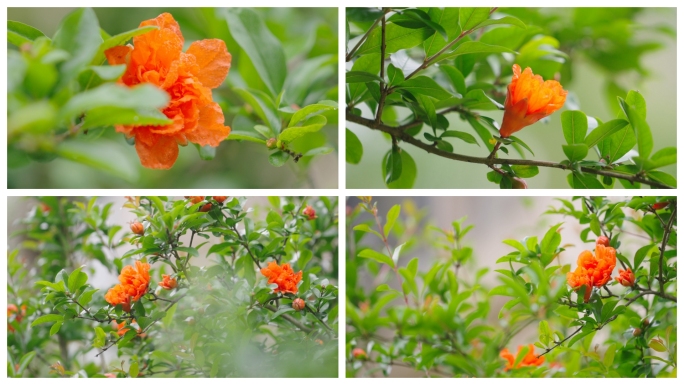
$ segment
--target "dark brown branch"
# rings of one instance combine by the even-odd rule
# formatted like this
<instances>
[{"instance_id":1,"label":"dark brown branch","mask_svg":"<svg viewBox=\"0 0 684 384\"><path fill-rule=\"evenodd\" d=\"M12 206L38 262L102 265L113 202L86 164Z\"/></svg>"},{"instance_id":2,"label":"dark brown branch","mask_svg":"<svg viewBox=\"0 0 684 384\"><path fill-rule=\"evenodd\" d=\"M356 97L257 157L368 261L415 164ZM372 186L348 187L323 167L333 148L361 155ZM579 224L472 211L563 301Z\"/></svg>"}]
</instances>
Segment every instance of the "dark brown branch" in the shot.
<instances>
[{"instance_id":1,"label":"dark brown branch","mask_svg":"<svg viewBox=\"0 0 684 384\"><path fill-rule=\"evenodd\" d=\"M435 155L453 160L490 166L494 164L521 165L528 165L566 170L572 170L570 166L559 163L544 161L540 161L521 159L503 159L497 158L493 159L463 155L444 151L418 140L396 127L391 127L347 112L345 120L365 126L371 129L387 133L397 140L403 141ZM581 167L582 172L591 174L600 175L626 180L632 182L636 182L663 189L673 189L670 186L654 181L646 179L638 175L627 174L614 171Z\"/></svg>"},{"instance_id":2,"label":"dark brown branch","mask_svg":"<svg viewBox=\"0 0 684 384\"><path fill-rule=\"evenodd\" d=\"M388 91L388 85L383 83L384 81L384 75L386 46L386 12L383 7L383 14L381 18L381 45L380 68L380 77L383 81L380 84L381 89L381 93L377 109L375 120L377 123L381 123L382 114L384 107L385 101Z\"/></svg>"}]
</instances>

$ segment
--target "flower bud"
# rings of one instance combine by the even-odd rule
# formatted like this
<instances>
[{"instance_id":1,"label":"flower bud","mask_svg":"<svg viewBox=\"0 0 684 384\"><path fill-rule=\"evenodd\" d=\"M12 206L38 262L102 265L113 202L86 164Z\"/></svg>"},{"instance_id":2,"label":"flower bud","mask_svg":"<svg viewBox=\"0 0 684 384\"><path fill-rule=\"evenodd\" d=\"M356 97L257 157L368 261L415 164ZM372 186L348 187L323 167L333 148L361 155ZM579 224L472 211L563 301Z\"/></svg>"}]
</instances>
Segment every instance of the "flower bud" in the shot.
<instances>
[{"instance_id":1,"label":"flower bud","mask_svg":"<svg viewBox=\"0 0 684 384\"><path fill-rule=\"evenodd\" d=\"M302 212L303 215L307 217L308 220L312 220L316 218L316 212L314 208L311 206L309 205L308 204Z\"/></svg>"},{"instance_id":2,"label":"flower bud","mask_svg":"<svg viewBox=\"0 0 684 384\"><path fill-rule=\"evenodd\" d=\"M352 355L354 359L361 360L365 360L367 357L366 353L363 349L359 348L354 348L352 352Z\"/></svg>"},{"instance_id":3,"label":"flower bud","mask_svg":"<svg viewBox=\"0 0 684 384\"><path fill-rule=\"evenodd\" d=\"M200 208L200 212L207 212L211 210L213 204L209 203L204 205Z\"/></svg>"},{"instance_id":4,"label":"flower bud","mask_svg":"<svg viewBox=\"0 0 684 384\"><path fill-rule=\"evenodd\" d=\"M622 270L621 268L618 272L619 274L615 279L618 283L626 287L631 287L634 285L635 281L635 276L631 269L627 267L627 270Z\"/></svg>"},{"instance_id":5,"label":"flower bud","mask_svg":"<svg viewBox=\"0 0 684 384\"><path fill-rule=\"evenodd\" d=\"M515 177L513 178L512 179L512 189L526 189L528 188L526 182L522 179Z\"/></svg>"},{"instance_id":6,"label":"flower bud","mask_svg":"<svg viewBox=\"0 0 684 384\"><path fill-rule=\"evenodd\" d=\"M144 228L143 224L137 221L134 222L130 224L130 228L133 233L137 235L143 235L144 233Z\"/></svg>"},{"instance_id":7,"label":"flower bud","mask_svg":"<svg viewBox=\"0 0 684 384\"><path fill-rule=\"evenodd\" d=\"M277 145L277 139L275 138L269 138L266 142L266 144L267 148L271 149L275 149Z\"/></svg>"},{"instance_id":8,"label":"flower bud","mask_svg":"<svg viewBox=\"0 0 684 384\"><path fill-rule=\"evenodd\" d=\"M192 204L196 204L201 202L204 201L204 197L202 196L188 196L189 199Z\"/></svg>"},{"instance_id":9,"label":"flower bud","mask_svg":"<svg viewBox=\"0 0 684 384\"><path fill-rule=\"evenodd\" d=\"M300 311L304 309L305 307L305 302L301 298L297 298L292 302L292 306L296 311Z\"/></svg>"},{"instance_id":10,"label":"flower bud","mask_svg":"<svg viewBox=\"0 0 684 384\"><path fill-rule=\"evenodd\" d=\"M602 245L606 247L610 246L610 241L608 237L604 236L599 236L597 240L596 241L596 245Z\"/></svg>"},{"instance_id":11,"label":"flower bud","mask_svg":"<svg viewBox=\"0 0 684 384\"><path fill-rule=\"evenodd\" d=\"M41 202L39 207L40 207L41 212L46 214L50 212L51 211L51 207L48 204L44 203Z\"/></svg>"},{"instance_id":12,"label":"flower bud","mask_svg":"<svg viewBox=\"0 0 684 384\"><path fill-rule=\"evenodd\" d=\"M644 318L642 321L642 324L646 327L650 325L650 322L648 318Z\"/></svg>"},{"instance_id":13,"label":"flower bud","mask_svg":"<svg viewBox=\"0 0 684 384\"><path fill-rule=\"evenodd\" d=\"M669 204L669 202L660 202L652 205L652 208L655 210L659 210L664 208L668 206Z\"/></svg>"},{"instance_id":14,"label":"flower bud","mask_svg":"<svg viewBox=\"0 0 684 384\"><path fill-rule=\"evenodd\" d=\"M213 198L216 202L221 203L223 203L227 198L227 196L213 196Z\"/></svg>"},{"instance_id":15,"label":"flower bud","mask_svg":"<svg viewBox=\"0 0 684 384\"><path fill-rule=\"evenodd\" d=\"M642 332L641 328L635 328L632 333L634 337L638 337L641 336Z\"/></svg>"}]
</instances>

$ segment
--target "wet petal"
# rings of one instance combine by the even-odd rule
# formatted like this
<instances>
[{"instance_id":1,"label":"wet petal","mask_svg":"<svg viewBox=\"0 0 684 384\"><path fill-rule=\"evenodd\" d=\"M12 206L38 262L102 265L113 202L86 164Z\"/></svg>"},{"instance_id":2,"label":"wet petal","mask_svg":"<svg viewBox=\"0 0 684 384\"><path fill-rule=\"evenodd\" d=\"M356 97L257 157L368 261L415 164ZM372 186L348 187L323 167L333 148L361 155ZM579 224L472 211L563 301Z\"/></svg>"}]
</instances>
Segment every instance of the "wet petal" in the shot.
<instances>
[{"instance_id":1,"label":"wet petal","mask_svg":"<svg viewBox=\"0 0 684 384\"><path fill-rule=\"evenodd\" d=\"M108 61L109 65L115 65L126 64L128 54L134 49L130 46L126 45L124 46L116 46L105 50L104 54Z\"/></svg>"},{"instance_id":2,"label":"wet petal","mask_svg":"<svg viewBox=\"0 0 684 384\"><path fill-rule=\"evenodd\" d=\"M231 63L231 56L227 49L224 41L219 39L207 39L193 42L186 53L194 55L199 66L199 70L197 77L205 87L212 88L216 88L222 84L229 71Z\"/></svg>"},{"instance_id":3,"label":"wet petal","mask_svg":"<svg viewBox=\"0 0 684 384\"><path fill-rule=\"evenodd\" d=\"M159 135L153 134L146 137L152 140L139 140L136 135L136 150L143 166L155 169L170 169L177 159L179 152L178 146L173 136Z\"/></svg>"},{"instance_id":4,"label":"wet petal","mask_svg":"<svg viewBox=\"0 0 684 384\"><path fill-rule=\"evenodd\" d=\"M216 103L209 103L200 110L198 126L192 131L186 133L186 138L190 141L203 146L206 145L217 146L227 137L230 132L230 127L224 126L224 116L220 106Z\"/></svg>"}]
</instances>

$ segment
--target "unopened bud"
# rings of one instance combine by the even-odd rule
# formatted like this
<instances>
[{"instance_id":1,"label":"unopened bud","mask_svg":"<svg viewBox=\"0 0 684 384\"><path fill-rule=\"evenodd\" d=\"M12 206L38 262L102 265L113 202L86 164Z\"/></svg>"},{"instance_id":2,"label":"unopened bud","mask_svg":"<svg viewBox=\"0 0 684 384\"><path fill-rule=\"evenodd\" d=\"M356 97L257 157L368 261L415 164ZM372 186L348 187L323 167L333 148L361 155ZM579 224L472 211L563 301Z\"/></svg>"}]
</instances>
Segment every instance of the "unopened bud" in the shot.
<instances>
[{"instance_id":1,"label":"unopened bud","mask_svg":"<svg viewBox=\"0 0 684 384\"><path fill-rule=\"evenodd\" d=\"M135 234L139 235L143 235L144 233L144 228L143 224L137 221L136 221L132 223L131 222L130 227L131 231Z\"/></svg>"},{"instance_id":2,"label":"unopened bud","mask_svg":"<svg viewBox=\"0 0 684 384\"><path fill-rule=\"evenodd\" d=\"M266 142L266 144L267 148L272 149L276 148L277 144L277 139L273 138L269 138Z\"/></svg>"},{"instance_id":3,"label":"unopened bud","mask_svg":"<svg viewBox=\"0 0 684 384\"><path fill-rule=\"evenodd\" d=\"M301 298L297 298L292 302L292 306L296 311L300 311L304 309L305 307L305 302Z\"/></svg>"},{"instance_id":4,"label":"unopened bud","mask_svg":"<svg viewBox=\"0 0 684 384\"><path fill-rule=\"evenodd\" d=\"M522 179L515 177L513 178L512 179L512 189L526 189L528 188L526 182Z\"/></svg>"}]
</instances>

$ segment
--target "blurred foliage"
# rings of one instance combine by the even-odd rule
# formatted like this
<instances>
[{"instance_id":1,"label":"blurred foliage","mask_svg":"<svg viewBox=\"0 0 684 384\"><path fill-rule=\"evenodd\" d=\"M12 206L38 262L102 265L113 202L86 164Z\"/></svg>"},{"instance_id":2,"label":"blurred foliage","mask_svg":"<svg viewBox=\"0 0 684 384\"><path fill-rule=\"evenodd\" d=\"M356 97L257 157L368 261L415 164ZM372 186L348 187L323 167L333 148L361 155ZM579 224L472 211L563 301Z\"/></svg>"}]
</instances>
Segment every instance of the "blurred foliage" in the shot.
<instances>
[{"instance_id":1,"label":"blurred foliage","mask_svg":"<svg viewBox=\"0 0 684 384\"><path fill-rule=\"evenodd\" d=\"M462 153L470 145L478 146L480 158L488 156L498 142L505 154L514 151L523 159L534 151L517 136L504 139L498 137L500 124L485 114L503 109L513 63L529 68L546 80L556 79L569 91L565 105L567 111L541 120L560 118L567 142L556 149L568 158L559 164L569 171L568 184L571 188L612 189L617 178L625 188L640 188L642 184L634 180L650 181L660 188L676 187L675 175L658 169L676 164L676 148L655 145L647 119L645 98L624 81L624 73L634 73L641 79L650 75L642 64L646 55L661 48L663 40L677 38L674 29L664 25L643 25L637 20L644 12L644 8L565 8L553 9L518 8L347 8L347 70L346 79L347 121L392 133L392 146L381 159L382 176L388 188L412 188L420 167L408 152L414 149L403 138L420 140L425 151L430 145L442 157ZM580 110L582 104L572 88L574 68L579 60L588 60L605 81L596 85L596 92L603 92L612 107L612 114L607 116L588 116ZM531 178L539 174L540 163L526 165L504 166L487 174L487 179L503 188L514 187L516 178ZM364 146L354 131L346 129L346 162L359 165L368 146ZM457 125L446 117L456 114L464 124ZM384 143L370 146L372 152L388 146ZM660 129L676 130L674 121ZM586 170L606 171L602 177ZM434 169L425 169L435 175Z\"/></svg>"},{"instance_id":2,"label":"blurred foliage","mask_svg":"<svg viewBox=\"0 0 684 384\"><path fill-rule=\"evenodd\" d=\"M530 235L521 240L502 239L513 250L497 259L499 269L477 268L477 247L469 247L467 235L472 228L465 218L454 221L450 228L439 228L425 224L425 212L417 210L411 201L392 207L387 213L379 212L371 197L361 197L362 203L348 209L346 340L347 377L398 376L392 372L398 367L413 369L411 376L452 377L676 377L677 350L676 197L638 197L623 199L600 197L577 197L570 200L559 199L545 214L566 216L582 225L581 239L587 244L577 244L578 251L593 248L597 237L604 236L617 251L617 269L631 269L636 277L633 287L622 286L611 277L607 285L592 289L590 300L584 302L585 285L576 292L566 282L566 276L577 264L562 264L559 255L576 245L564 243L561 234L563 223L554 224L544 233ZM537 335L518 353L512 369L500 354L505 349L517 351L511 340L521 332ZM621 240L627 236L642 244L634 254L621 250ZM436 255L433 265L418 265L425 258L413 256L427 251ZM489 288L482 280L493 272L501 284ZM497 295L506 299L498 314L491 312ZM637 226L640 232L623 231L627 223ZM528 364L541 359L539 367ZM490 240L499 241L494 233Z\"/></svg>"},{"instance_id":3,"label":"blurred foliage","mask_svg":"<svg viewBox=\"0 0 684 384\"><path fill-rule=\"evenodd\" d=\"M74 186L91 188L238 187L259 188L316 187L317 180L311 175L311 165L336 169L336 161L317 157L336 151L337 137L337 10L319 8L235 9L187 8L175 9L127 8L87 8L73 11L62 20L51 38L41 32L41 24L50 25L50 21L42 21L34 27L18 21L8 21L8 184L10 188L70 188ZM140 166L134 149L127 144L124 135L114 132L112 125L131 122L162 123L167 120L158 110L167 104L167 94L151 86L138 89L115 89L112 84L123 74L124 66L106 66L102 52L107 48L128 43L133 36L149 31L136 28L141 21L155 17L163 12L171 12L181 26L187 48L194 40L212 38L224 39L233 59L227 81L214 91L214 100L219 103L232 132L228 139L236 142L222 143L218 148L196 146L198 155L185 148L171 171L151 171ZM25 19L49 9L9 9L9 18ZM333 171L321 181L328 186L337 186ZM178 181L190 172L194 175L189 182ZM288 172L272 169L289 163ZM270 137L277 141L267 147ZM68 176L79 172L77 180Z\"/></svg>"},{"instance_id":4,"label":"blurred foliage","mask_svg":"<svg viewBox=\"0 0 684 384\"><path fill-rule=\"evenodd\" d=\"M245 207L247 198L195 197L184 199L151 196L128 198L122 207L135 215L138 235L108 223L113 203L102 205L97 199L41 197L13 235L23 238L18 248L9 253L8 272L8 304L17 308L13 313L8 305L8 377L236 377L259 376L288 377L337 377L338 268L337 259L337 198L268 197L268 206ZM91 286L96 266L100 274L102 267L114 274L139 259L152 265L150 282L144 295L126 313L120 304L113 308L103 298L104 292ZM273 293L275 284L269 285L258 269L273 261L291 264L294 270L304 272L296 293ZM177 280L177 287L167 290L157 285L164 273ZM296 311L292 303L297 297L305 301L305 308ZM316 211L313 218L302 213L307 205ZM132 249L122 254L119 248L131 244Z\"/></svg>"}]
</instances>

